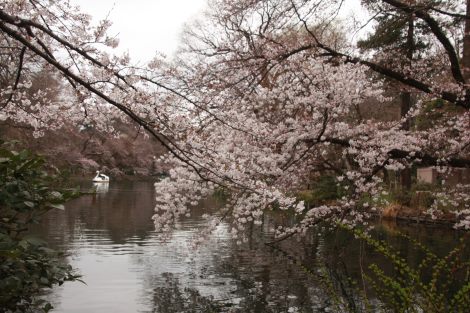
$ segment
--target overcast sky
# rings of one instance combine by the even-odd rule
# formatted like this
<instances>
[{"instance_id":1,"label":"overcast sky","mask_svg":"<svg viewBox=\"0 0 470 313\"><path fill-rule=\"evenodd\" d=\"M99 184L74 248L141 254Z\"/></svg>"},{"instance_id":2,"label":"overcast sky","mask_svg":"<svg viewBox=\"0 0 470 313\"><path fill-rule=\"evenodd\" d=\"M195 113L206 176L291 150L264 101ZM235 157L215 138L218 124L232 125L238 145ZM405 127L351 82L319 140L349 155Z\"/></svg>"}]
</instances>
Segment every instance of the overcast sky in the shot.
<instances>
[{"instance_id":1,"label":"overcast sky","mask_svg":"<svg viewBox=\"0 0 470 313\"><path fill-rule=\"evenodd\" d=\"M143 61L151 60L157 50L165 54L170 55L176 50L178 44L179 36L183 28L184 23L188 22L202 12L206 6L206 0L72 0L72 2L80 6L83 12L90 14L97 20L104 19L110 12L109 19L114 23L109 34L117 34L120 40L119 51L128 51L133 59Z\"/></svg>"},{"instance_id":2,"label":"overcast sky","mask_svg":"<svg viewBox=\"0 0 470 313\"><path fill-rule=\"evenodd\" d=\"M120 41L119 52L129 51L131 57L136 61L148 61L154 56L156 51L158 51L170 56L174 53L178 45L179 38L185 24L198 17L206 8L207 4L207 0L72 0L72 2L80 6L83 12L91 14L96 21L104 18L109 14L109 18L113 23L110 33L111 35L118 34ZM344 13L359 9L359 0L346 0L346 9Z\"/></svg>"}]
</instances>

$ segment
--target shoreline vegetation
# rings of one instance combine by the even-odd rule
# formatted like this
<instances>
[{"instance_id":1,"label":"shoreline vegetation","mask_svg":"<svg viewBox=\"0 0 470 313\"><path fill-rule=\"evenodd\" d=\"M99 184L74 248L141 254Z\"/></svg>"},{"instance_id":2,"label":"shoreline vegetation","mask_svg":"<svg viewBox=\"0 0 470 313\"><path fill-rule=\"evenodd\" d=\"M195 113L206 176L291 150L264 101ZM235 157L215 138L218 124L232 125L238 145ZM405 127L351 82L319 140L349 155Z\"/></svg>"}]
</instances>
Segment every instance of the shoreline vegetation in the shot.
<instances>
[{"instance_id":1,"label":"shoreline vegetation","mask_svg":"<svg viewBox=\"0 0 470 313\"><path fill-rule=\"evenodd\" d=\"M373 220L397 221L396 222L411 224L436 225L442 226L448 228L453 228L458 221L455 214L451 212L442 213L437 216L431 216L428 211L430 207L426 207L423 202L430 204L429 191L416 191L409 199L410 205L403 204L392 201L388 204L378 206L376 213L370 215ZM123 181L145 181L154 182L168 176L167 172L161 172L153 174L140 174L136 172L134 175L124 174L117 177L110 177L114 180ZM315 188L310 190L303 190L297 193L298 200L304 200L308 206L317 204L310 194L314 194L313 198L319 195ZM90 180L94 173L90 171L89 173L84 173L72 175L68 175L67 178L70 182L76 181L86 181ZM319 189L325 188L320 178ZM325 197L327 199L332 196L327 193ZM322 189L320 193L325 192ZM320 201L323 201L322 195Z\"/></svg>"},{"instance_id":2,"label":"shoreline vegetation","mask_svg":"<svg viewBox=\"0 0 470 313\"><path fill-rule=\"evenodd\" d=\"M366 197L362 199L362 203L369 203L375 207L375 210L370 213L372 219L429 225L439 225L454 229L458 221L457 208L446 204L445 200L439 198L439 192L442 187L438 184L414 183L409 190L403 191L401 187L389 187L385 189L388 191L381 194L381 198L374 198ZM322 205L334 205L336 202L347 194L348 187L329 175L322 175L312 180L309 185L309 189L302 190L295 192L295 196L299 201L303 201L307 207L312 207Z\"/></svg>"},{"instance_id":3,"label":"shoreline vegetation","mask_svg":"<svg viewBox=\"0 0 470 313\"><path fill-rule=\"evenodd\" d=\"M375 216L381 219L392 221L430 225L438 225L445 226L451 228L458 222L454 214L445 214L438 217L434 218L430 216L424 211L421 209L394 204L383 208L380 213Z\"/></svg>"}]
</instances>

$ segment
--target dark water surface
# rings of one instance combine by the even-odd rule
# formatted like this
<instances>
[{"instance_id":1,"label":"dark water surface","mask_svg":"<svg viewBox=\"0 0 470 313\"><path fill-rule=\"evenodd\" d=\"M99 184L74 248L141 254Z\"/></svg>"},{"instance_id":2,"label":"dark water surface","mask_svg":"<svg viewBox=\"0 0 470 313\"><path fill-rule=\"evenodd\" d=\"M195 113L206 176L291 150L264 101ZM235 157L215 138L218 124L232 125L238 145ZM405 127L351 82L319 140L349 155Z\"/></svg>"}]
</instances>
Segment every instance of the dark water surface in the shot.
<instances>
[{"instance_id":1,"label":"dark water surface","mask_svg":"<svg viewBox=\"0 0 470 313\"><path fill-rule=\"evenodd\" d=\"M67 204L65 211L54 211L47 215L40 226L34 231L49 242L53 247L66 252L68 262L82 274L86 285L78 282L69 282L53 290L47 297L54 304L54 311L67 313L80 312L124 313L141 312L331 312L331 297L325 289L325 285L314 275L323 271L339 283L349 277L358 278L365 262L383 262L370 248L361 244L350 235L335 231L325 235L313 234L300 243L294 240L282 243L280 251L263 244L271 234L269 230L282 221L266 219L263 227L253 229L249 242L238 245L229 236L229 225L222 224L206 242L196 250L190 248L191 241L205 225L201 209L196 208L192 216L184 220L168 239L155 233L151 218L153 214L154 196L153 184L146 182L111 182L109 186L101 185L96 195L86 195ZM399 230L417 238L433 248L435 252L443 256L456 242L460 234L451 230L411 226L398 228L394 225L383 224L380 228L379 236L393 243L408 259L411 264L417 264L423 256L408 243L396 235ZM219 205L213 200L203 204L208 207ZM318 264L331 264L325 270Z\"/></svg>"}]
</instances>

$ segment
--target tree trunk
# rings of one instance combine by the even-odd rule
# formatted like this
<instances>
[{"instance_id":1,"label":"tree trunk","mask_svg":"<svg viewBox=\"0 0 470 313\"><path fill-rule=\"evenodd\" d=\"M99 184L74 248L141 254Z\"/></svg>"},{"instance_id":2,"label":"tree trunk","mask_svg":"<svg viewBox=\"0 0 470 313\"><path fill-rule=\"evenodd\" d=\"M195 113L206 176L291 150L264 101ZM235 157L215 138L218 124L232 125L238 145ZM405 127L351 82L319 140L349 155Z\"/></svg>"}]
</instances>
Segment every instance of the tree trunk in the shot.
<instances>
[{"instance_id":1,"label":"tree trunk","mask_svg":"<svg viewBox=\"0 0 470 313\"><path fill-rule=\"evenodd\" d=\"M411 13L409 17L408 27L406 49L406 56L408 65L412 65L411 64L413 58L414 46L414 17ZM412 96L410 92L406 91L401 93L401 117L405 117L412 105ZM400 172L400 177L401 187L403 191L407 191L411 189L412 180L410 168L406 168ZM410 121L406 121L403 126L403 129L408 130L410 129Z\"/></svg>"},{"instance_id":2,"label":"tree trunk","mask_svg":"<svg viewBox=\"0 0 470 313\"><path fill-rule=\"evenodd\" d=\"M467 17L470 16L470 0L467 0L466 16L467 16L466 20L465 21L465 31L463 43L463 54L461 64L462 62L462 70L464 78L465 79L467 84L468 84L470 77L470 19Z\"/></svg>"}]
</instances>

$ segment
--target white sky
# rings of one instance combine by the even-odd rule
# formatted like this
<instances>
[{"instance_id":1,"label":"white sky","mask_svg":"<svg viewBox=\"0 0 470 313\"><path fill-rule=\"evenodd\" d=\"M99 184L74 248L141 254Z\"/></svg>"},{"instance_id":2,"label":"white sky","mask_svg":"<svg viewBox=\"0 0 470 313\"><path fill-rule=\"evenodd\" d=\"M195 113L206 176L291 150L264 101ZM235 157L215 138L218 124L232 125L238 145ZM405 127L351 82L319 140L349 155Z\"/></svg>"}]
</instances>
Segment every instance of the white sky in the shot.
<instances>
[{"instance_id":1,"label":"white sky","mask_svg":"<svg viewBox=\"0 0 470 313\"><path fill-rule=\"evenodd\" d=\"M154 56L156 51L163 53L169 56L175 51L178 45L179 37L185 23L190 21L203 11L206 6L206 0L72 0L72 2L80 6L83 12L92 15L94 19L99 20L104 19L110 11L109 19L114 23L109 33L111 35L117 34L120 41L119 47L119 51L128 51L132 58L137 61L148 61Z\"/></svg>"},{"instance_id":2,"label":"white sky","mask_svg":"<svg viewBox=\"0 0 470 313\"><path fill-rule=\"evenodd\" d=\"M170 56L176 51L181 33L185 24L198 17L207 7L207 0L72 0L71 2L80 6L83 12L91 14L96 21L103 19L110 13L109 18L113 23L109 35L118 35L120 42L118 52L128 51L133 60L145 62L150 60L157 51ZM351 10L357 12L360 7L360 0L345 0L344 16L348 15Z\"/></svg>"}]
</instances>

